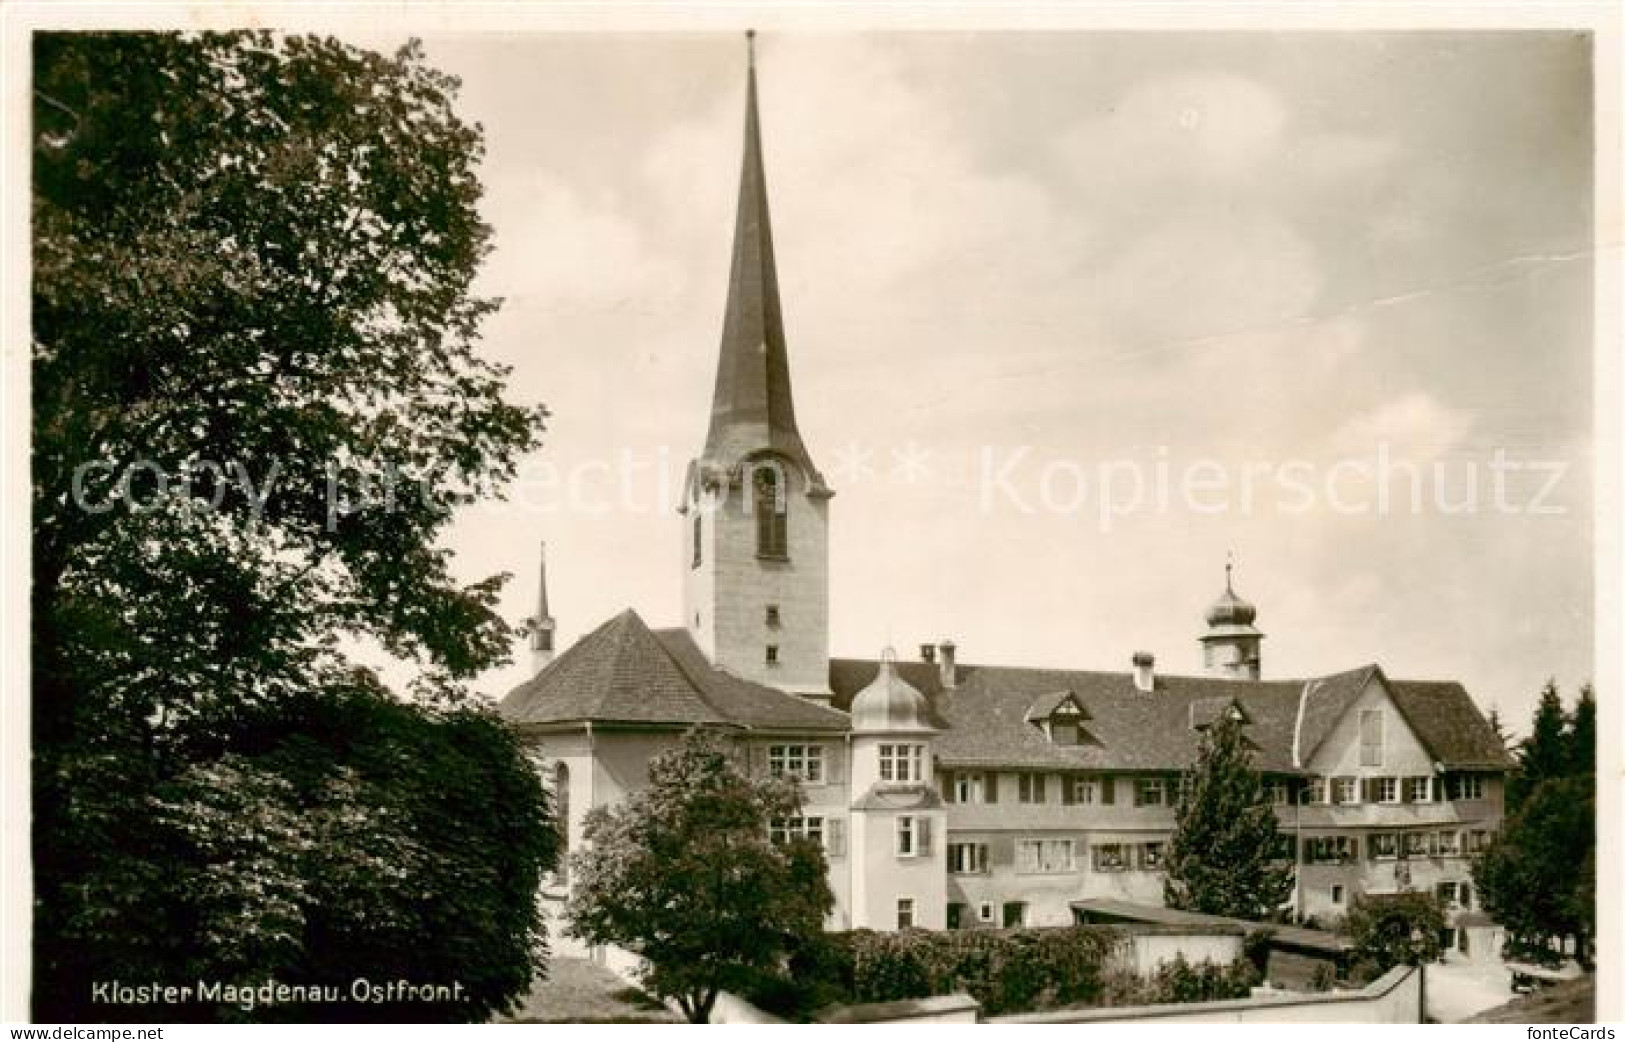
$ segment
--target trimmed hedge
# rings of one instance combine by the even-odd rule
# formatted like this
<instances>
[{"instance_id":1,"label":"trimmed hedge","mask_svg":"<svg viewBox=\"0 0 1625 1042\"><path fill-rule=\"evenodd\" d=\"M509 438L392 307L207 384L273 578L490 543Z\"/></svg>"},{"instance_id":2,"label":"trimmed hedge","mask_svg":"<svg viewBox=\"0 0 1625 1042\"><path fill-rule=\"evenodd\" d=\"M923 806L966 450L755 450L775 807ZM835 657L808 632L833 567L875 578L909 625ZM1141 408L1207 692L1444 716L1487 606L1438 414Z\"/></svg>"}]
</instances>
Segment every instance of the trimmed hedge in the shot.
<instances>
[{"instance_id":1,"label":"trimmed hedge","mask_svg":"<svg viewBox=\"0 0 1625 1042\"><path fill-rule=\"evenodd\" d=\"M886 934L863 930L823 935L793 955L785 975L764 975L750 984L746 997L761 1008L798 1020L828 1005L884 1002L964 991L976 998L987 1015L1048 1009L1069 1005L1099 1003L1103 995L1107 964L1124 939L1120 931L1099 925L1011 930L907 931Z\"/></svg>"}]
</instances>

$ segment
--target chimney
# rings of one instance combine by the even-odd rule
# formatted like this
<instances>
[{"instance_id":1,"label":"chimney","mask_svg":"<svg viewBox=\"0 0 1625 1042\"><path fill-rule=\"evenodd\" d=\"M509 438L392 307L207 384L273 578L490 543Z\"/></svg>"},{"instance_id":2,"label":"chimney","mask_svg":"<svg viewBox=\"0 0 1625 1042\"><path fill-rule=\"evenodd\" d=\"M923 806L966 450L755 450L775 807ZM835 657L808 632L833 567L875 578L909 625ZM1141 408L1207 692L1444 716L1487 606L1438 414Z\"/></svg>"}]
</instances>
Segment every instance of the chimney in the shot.
<instances>
[{"instance_id":1,"label":"chimney","mask_svg":"<svg viewBox=\"0 0 1625 1042\"><path fill-rule=\"evenodd\" d=\"M928 664L936 662L936 649L934 644L927 642L920 645L919 650L921 661Z\"/></svg>"},{"instance_id":2,"label":"chimney","mask_svg":"<svg viewBox=\"0 0 1625 1042\"><path fill-rule=\"evenodd\" d=\"M1154 655L1146 651L1138 651L1132 656L1133 670L1133 680L1136 690L1143 692L1150 692L1154 690Z\"/></svg>"},{"instance_id":3,"label":"chimney","mask_svg":"<svg viewBox=\"0 0 1625 1042\"><path fill-rule=\"evenodd\" d=\"M938 646L938 659L941 687L945 690L953 690L957 684L955 661L956 645L950 640L944 639Z\"/></svg>"}]
</instances>

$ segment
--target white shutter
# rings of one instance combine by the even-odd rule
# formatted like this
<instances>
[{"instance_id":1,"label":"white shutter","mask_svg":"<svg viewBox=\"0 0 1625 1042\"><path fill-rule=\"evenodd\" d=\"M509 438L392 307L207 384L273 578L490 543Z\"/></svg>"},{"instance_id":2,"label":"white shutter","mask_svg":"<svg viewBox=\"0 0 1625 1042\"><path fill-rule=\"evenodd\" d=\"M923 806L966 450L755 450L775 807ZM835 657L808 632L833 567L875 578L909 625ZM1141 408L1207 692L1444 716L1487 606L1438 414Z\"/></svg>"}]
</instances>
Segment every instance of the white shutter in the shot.
<instances>
[{"instance_id":1,"label":"white shutter","mask_svg":"<svg viewBox=\"0 0 1625 1042\"><path fill-rule=\"evenodd\" d=\"M836 744L822 747L824 751L824 767L826 781L831 784L839 784L845 782L845 769L846 749L844 745Z\"/></svg>"},{"instance_id":2,"label":"white shutter","mask_svg":"<svg viewBox=\"0 0 1625 1042\"><path fill-rule=\"evenodd\" d=\"M844 857L846 853L845 819L833 817L826 820L826 852L829 857L834 858Z\"/></svg>"}]
</instances>

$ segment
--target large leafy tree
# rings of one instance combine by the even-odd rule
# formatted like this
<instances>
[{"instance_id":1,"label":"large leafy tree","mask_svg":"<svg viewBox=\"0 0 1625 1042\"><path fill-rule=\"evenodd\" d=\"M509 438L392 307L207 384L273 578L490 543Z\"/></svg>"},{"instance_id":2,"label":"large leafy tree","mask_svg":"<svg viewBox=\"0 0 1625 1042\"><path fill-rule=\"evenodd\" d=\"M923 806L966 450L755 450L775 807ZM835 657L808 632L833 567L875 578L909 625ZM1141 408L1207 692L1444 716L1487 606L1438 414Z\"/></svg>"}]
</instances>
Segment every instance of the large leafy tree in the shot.
<instances>
[{"instance_id":1,"label":"large leafy tree","mask_svg":"<svg viewBox=\"0 0 1625 1042\"><path fill-rule=\"evenodd\" d=\"M1473 876L1485 909L1508 930L1507 954L1518 957L1553 962L1564 942L1570 942L1582 961L1588 959L1590 939L1595 935L1595 801L1592 777L1545 780L1524 802L1473 867Z\"/></svg>"},{"instance_id":2,"label":"large leafy tree","mask_svg":"<svg viewBox=\"0 0 1625 1042\"><path fill-rule=\"evenodd\" d=\"M89 1004L89 984L111 966L139 967L158 980L192 980L212 967L246 984L289 973L323 979L349 945L358 975L376 952L396 951L442 983L464 966L475 993L422 1016L480 1017L504 1005L530 974L475 973L475 961L534 949L540 927L528 887L553 840L529 765L488 715L461 707L469 678L506 657L513 634L493 610L502 576L461 584L437 539L458 507L497 490L540 437L543 413L502 400L506 371L476 353L480 323L497 306L470 291L489 233L478 217L480 134L453 112L456 82L427 66L415 44L387 57L325 39L262 34L42 34L34 37L32 726L34 755L35 1015L52 1020L127 1018L141 1011ZM506 793L500 824L474 807L468 833L454 832L411 756L447 766L441 796ZM346 649L370 645L413 671L413 704L395 704ZM385 725L377 735L336 732L334 721ZM399 950L407 923L434 923Z\"/></svg>"},{"instance_id":3,"label":"large leafy tree","mask_svg":"<svg viewBox=\"0 0 1625 1042\"><path fill-rule=\"evenodd\" d=\"M570 932L591 944L614 944L643 957L645 985L656 994L676 1000L690 1021L706 1022L720 990L741 985L754 974L771 970L818 935L833 904L822 848L806 838L772 843L769 822L799 815L802 797L792 780L748 777L714 736L692 731L681 745L650 761L650 784L613 808L595 807L584 824L587 847L572 859L576 883L568 909Z\"/></svg>"},{"instance_id":4,"label":"large leafy tree","mask_svg":"<svg viewBox=\"0 0 1625 1042\"><path fill-rule=\"evenodd\" d=\"M1174 908L1260 921L1278 910L1291 894L1294 869L1282 860L1277 819L1259 774L1253 767L1239 710L1225 713L1204 732L1194 764L1183 776L1166 862L1165 901Z\"/></svg>"}]
</instances>

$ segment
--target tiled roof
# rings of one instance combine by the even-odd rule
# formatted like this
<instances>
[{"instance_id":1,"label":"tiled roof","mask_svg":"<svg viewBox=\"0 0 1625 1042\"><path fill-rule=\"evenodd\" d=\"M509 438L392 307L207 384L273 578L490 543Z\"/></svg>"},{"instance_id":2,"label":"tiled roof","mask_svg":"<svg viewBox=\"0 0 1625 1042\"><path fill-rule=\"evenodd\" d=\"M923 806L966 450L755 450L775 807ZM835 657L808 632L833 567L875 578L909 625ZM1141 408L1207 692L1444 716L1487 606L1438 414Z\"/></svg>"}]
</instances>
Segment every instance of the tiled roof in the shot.
<instances>
[{"instance_id":1,"label":"tiled roof","mask_svg":"<svg viewBox=\"0 0 1625 1042\"><path fill-rule=\"evenodd\" d=\"M1302 703L1295 735L1294 758L1297 763L1307 764L1332 730L1368 685L1378 667L1370 665L1320 678L1311 678L1302 682Z\"/></svg>"},{"instance_id":2,"label":"tiled roof","mask_svg":"<svg viewBox=\"0 0 1625 1042\"><path fill-rule=\"evenodd\" d=\"M958 665L956 689L943 690L935 664L899 662L898 666L928 697L947 729L935 742L936 758L946 766L997 766L1041 768L1180 770L1194 759L1199 735L1190 725L1190 704L1197 699L1220 697L1226 705L1233 696L1244 704L1251 721L1246 735L1260 748L1254 760L1262 770L1291 771L1290 746L1299 684L1169 676L1156 677L1154 692L1136 690L1132 674ZM1083 745L1057 746L1028 717L1031 707L1060 693L1070 691L1085 713ZM834 660L830 666L835 705L840 706L873 675L876 664L862 660Z\"/></svg>"},{"instance_id":3,"label":"tiled roof","mask_svg":"<svg viewBox=\"0 0 1625 1042\"><path fill-rule=\"evenodd\" d=\"M1248 719L1244 731L1259 770L1297 773L1380 669L1373 665L1310 680L1252 681L1172 675L1157 676L1152 693L1135 689L1132 674L957 664L955 689L944 690L936 663L898 662L895 668L926 695L946 731L935 742L936 757L944 766L1116 770L1180 770L1193 760L1200 736L1195 726L1209 722L1234 700ZM1402 714L1432 755L1448 767L1502 767L1510 763L1475 705L1460 684L1398 681L1388 685ZM1068 691L1085 711L1082 742L1076 746L1056 746L1033 721L1033 707L1053 704ZM842 707L873 677L878 666L873 660L836 659L829 668L835 706Z\"/></svg>"},{"instance_id":4,"label":"tiled roof","mask_svg":"<svg viewBox=\"0 0 1625 1042\"><path fill-rule=\"evenodd\" d=\"M1414 731L1421 735L1433 756L1447 767L1482 767L1509 768L1514 763L1511 756L1463 687L1458 682L1412 681L1391 681L1390 687L1394 700Z\"/></svg>"},{"instance_id":5,"label":"tiled roof","mask_svg":"<svg viewBox=\"0 0 1625 1042\"><path fill-rule=\"evenodd\" d=\"M1197 729L1234 701L1246 715L1245 734L1259 770L1282 773L1298 772L1374 677L1385 681L1399 710L1436 761L1454 768L1505 768L1512 761L1460 683L1387 680L1375 665L1308 680L1255 681L1159 675L1151 692L1136 690L1132 674L958 664L954 689L944 689L937 663L897 662L898 674L926 697L932 725L943 731L935 741L935 756L945 766L1178 772L1194 760L1200 735ZM501 713L518 724L545 724L587 721L679 726L707 722L761 731L846 732L851 698L873 680L880 666L875 660L835 659L829 664L834 709L749 681L711 665L685 629L650 630L630 609L610 620L566 651L548 669L515 688L500 705ZM1035 721L1069 695L1084 710L1079 745L1055 745Z\"/></svg>"},{"instance_id":6,"label":"tiled roof","mask_svg":"<svg viewBox=\"0 0 1625 1042\"><path fill-rule=\"evenodd\" d=\"M705 700L731 722L753 730L844 731L849 727L847 714L773 688L752 682L713 666L685 628L653 630L655 637L695 685Z\"/></svg>"},{"instance_id":7,"label":"tiled roof","mask_svg":"<svg viewBox=\"0 0 1625 1042\"><path fill-rule=\"evenodd\" d=\"M541 673L515 688L498 706L504 717L517 724L547 724L585 721L661 725L718 724L757 730L845 731L845 714L731 675L712 667L684 631L651 631L635 612L627 609L575 644Z\"/></svg>"}]
</instances>

